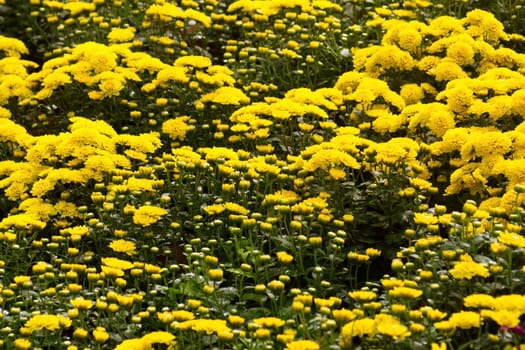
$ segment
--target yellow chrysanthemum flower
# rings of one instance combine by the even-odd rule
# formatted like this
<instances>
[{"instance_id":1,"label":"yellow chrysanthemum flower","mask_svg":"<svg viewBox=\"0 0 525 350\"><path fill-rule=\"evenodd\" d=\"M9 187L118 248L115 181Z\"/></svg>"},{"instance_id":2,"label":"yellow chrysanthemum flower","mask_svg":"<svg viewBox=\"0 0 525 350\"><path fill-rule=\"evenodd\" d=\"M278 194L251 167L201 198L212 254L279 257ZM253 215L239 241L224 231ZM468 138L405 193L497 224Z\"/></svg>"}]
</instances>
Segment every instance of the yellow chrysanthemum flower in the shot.
<instances>
[{"instance_id":1,"label":"yellow chrysanthemum flower","mask_svg":"<svg viewBox=\"0 0 525 350\"><path fill-rule=\"evenodd\" d=\"M133 255L137 253L136 249L136 245L134 242L126 240L120 239L119 240L115 240L110 243L109 246L113 251L118 252L124 253L128 255Z\"/></svg>"},{"instance_id":2,"label":"yellow chrysanthemum flower","mask_svg":"<svg viewBox=\"0 0 525 350\"><path fill-rule=\"evenodd\" d=\"M168 214L168 212L166 209L154 206L148 205L144 205L139 208L134 212L133 217L133 222L138 225L145 226L150 226L156 222L162 217Z\"/></svg>"}]
</instances>

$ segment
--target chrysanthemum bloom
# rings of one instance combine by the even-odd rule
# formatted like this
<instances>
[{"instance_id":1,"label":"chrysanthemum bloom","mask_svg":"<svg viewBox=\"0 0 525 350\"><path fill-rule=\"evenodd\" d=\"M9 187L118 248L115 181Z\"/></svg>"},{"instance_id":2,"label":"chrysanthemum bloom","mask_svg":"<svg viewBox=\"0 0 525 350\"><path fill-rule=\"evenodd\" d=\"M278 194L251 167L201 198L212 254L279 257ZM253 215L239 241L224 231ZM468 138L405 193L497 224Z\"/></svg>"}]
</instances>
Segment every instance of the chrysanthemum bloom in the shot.
<instances>
[{"instance_id":1,"label":"chrysanthemum bloom","mask_svg":"<svg viewBox=\"0 0 525 350\"><path fill-rule=\"evenodd\" d=\"M208 334L218 334L226 331L231 332L231 329L227 325L226 320L212 319L206 319L203 318L199 319L195 319L173 324L172 325L173 328L185 330L190 329L197 332L204 332Z\"/></svg>"},{"instance_id":2,"label":"chrysanthemum bloom","mask_svg":"<svg viewBox=\"0 0 525 350\"><path fill-rule=\"evenodd\" d=\"M361 290L363 291L357 291L349 292L348 295L353 299L357 301L370 301L376 299L377 295L375 292L371 291Z\"/></svg>"},{"instance_id":3,"label":"chrysanthemum bloom","mask_svg":"<svg viewBox=\"0 0 525 350\"><path fill-rule=\"evenodd\" d=\"M340 345L344 347L348 347L352 346L353 338L357 336L361 337L365 335L372 336L377 333L377 325L375 320L370 318L364 318L355 320L348 323L341 329L340 338Z\"/></svg>"},{"instance_id":4,"label":"chrysanthemum bloom","mask_svg":"<svg viewBox=\"0 0 525 350\"><path fill-rule=\"evenodd\" d=\"M323 238L319 236L313 236L315 237L310 237L308 238L308 242L313 246L321 246L323 242Z\"/></svg>"},{"instance_id":5,"label":"chrysanthemum bloom","mask_svg":"<svg viewBox=\"0 0 525 350\"><path fill-rule=\"evenodd\" d=\"M76 328L73 333L73 337L76 338L81 339L85 339L89 334L88 330L81 328Z\"/></svg>"},{"instance_id":6,"label":"chrysanthemum bloom","mask_svg":"<svg viewBox=\"0 0 525 350\"><path fill-rule=\"evenodd\" d=\"M35 315L30 318L23 326L31 331L31 332L40 330L45 329L53 331L57 330L60 328L68 328L71 324L71 320L64 316L41 314L43 315Z\"/></svg>"},{"instance_id":7,"label":"chrysanthemum bloom","mask_svg":"<svg viewBox=\"0 0 525 350\"><path fill-rule=\"evenodd\" d=\"M405 84L401 86L400 95L403 99L405 101L406 105L410 105L415 104L421 101L425 96L424 91L419 85L414 83L409 83L411 84Z\"/></svg>"},{"instance_id":8,"label":"chrysanthemum bloom","mask_svg":"<svg viewBox=\"0 0 525 350\"><path fill-rule=\"evenodd\" d=\"M447 344L444 342L439 343L441 344L433 343L431 345L431 350L447 350Z\"/></svg>"},{"instance_id":9,"label":"chrysanthemum bloom","mask_svg":"<svg viewBox=\"0 0 525 350\"><path fill-rule=\"evenodd\" d=\"M175 318L171 311L164 311L162 312L157 312L157 319L163 323L168 324L174 321Z\"/></svg>"},{"instance_id":10,"label":"chrysanthemum bloom","mask_svg":"<svg viewBox=\"0 0 525 350\"><path fill-rule=\"evenodd\" d=\"M479 293L480 294L472 294L465 297L464 296L463 302L465 307L469 307L484 308L490 309L494 308L495 302L495 300L493 296L487 294L483 294Z\"/></svg>"},{"instance_id":11,"label":"chrysanthemum bloom","mask_svg":"<svg viewBox=\"0 0 525 350\"><path fill-rule=\"evenodd\" d=\"M494 303L494 308L497 310L509 310L520 311L521 313L525 313L525 296L518 294L511 294L507 295L502 295L495 298Z\"/></svg>"},{"instance_id":12,"label":"chrysanthemum bloom","mask_svg":"<svg viewBox=\"0 0 525 350\"><path fill-rule=\"evenodd\" d=\"M136 246L134 242L126 240L120 239L118 240L112 241L109 245L109 246L113 251L118 252L124 253L128 255L133 255L137 253L136 250Z\"/></svg>"},{"instance_id":13,"label":"chrysanthemum bloom","mask_svg":"<svg viewBox=\"0 0 525 350\"><path fill-rule=\"evenodd\" d=\"M175 341L175 336L169 332L161 331L155 331L145 335L141 338L129 339L124 341L114 349L117 350L153 350L152 344L159 344L170 345Z\"/></svg>"},{"instance_id":14,"label":"chrysanthemum bloom","mask_svg":"<svg viewBox=\"0 0 525 350\"><path fill-rule=\"evenodd\" d=\"M423 294L423 291L421 290L408 287L401 286L399 287L395 287L391 290L387 294L392 297L405 298L412 299L417 298Z\"/></svg>"},{"instance_id":15,"label":"chrysanthemum bloom","mask_svg":"<svg viewBox=\"0 0 525 350\"><path fill-rule=\"evenodd\" d=\"M109 339L109 335L105 329L104 327L97 327L92 333L94 338L97 343L104 343Z\"/></svg>"},{"instance_id":16,"label":"chrysanthemum bloom","mask_svg":"<svg viewBox=\"0 0 525 350\"><path fill-rule=\"evenodd\" d=\"M174 318L176 320L180 322L183 321L191 320L195 318L195 316L192 312L185 310L175 310L177 311L172 311L171 314Z\"/></svg>"},{"instance_id":17,"label":"chrysanthemum bloom","mask_svg":"<svg viewBox=\"0 0 525 350\"><path fill-rule=\"evenodd\" d=\"M467 65L474 63L475 52L472 46L473 42L467 39L468 40L453 42L447 49L447 57L451 59L460 66Z\"/></svg>"},{"instance_id":18,"label":"chrysanthemum bloom","mask_svg":"<svg viewBox=\"0 0 525 350\"><path fill-rule=\"evenodd\" d=\"M101 268L102 272L109 276L116 277L121 277L125 275L124 271L121 269L103 265Z\"/></svg>"},{"instance_id":19,"label":"chrysanthemum bloom","mask_svg":"<svg viewBox=\"0 0 525 350\"><path fill-rule=\"evenodd\" d=\"M23 284L31 281L31 277L30 276L20 275L19 276L15 276L13 279L16 284L19 285L23 285Z\"/></svg>"},{"instance_id":20,"label":"chrysanthemum bloom","mask_svg":"<svg viewBox=\"0 0 525 350\"><path fill-rule=\"evenodd\" d=\"M262 205L266 205L287 204L294 204L298 202L300 198L296 192L288 190L281 190L274 193L268 194L263 199Z\"/></svg>"},{"instance_id":21,"label":"chrysanthemum bloom","mask_svg":"<svg viewBox=\"0 0 525 350\"><path fill-rule=\"evenodd\" d=\"M14 57L19 58L23 54L27 54L29 51L25 45L21 40L0 35L0 50L6 53L8 57Z\"/></svg>"},{"instance_id":22,"label":"chrysanthemum bloom","mask_svg":"<svg viewBox=\"0 0 525 350\"><path fill-rule=\"evenodd\" d=\"M195 129L195 127L187 122L192 118L186 116L181 116L176 118L167 120L162 124L162 132L170 136L170 138L174 140L178 140L182 141L186 136L188 132Z\"/></svg>"},{"instance_id":23,"label":"chrysanthemum bloom","mask_svg":"<svg viewBox=\"0 0 525 350\"><path fill-rule=\"evenodd\" d=\"M261 317L253 320L253 323L266 328L275 328L283 326L285 323L285 321L279 318L275 317Z\"/></svg>"},{"instance_id":24,"label":"chrysanthemum bloom","mask_svg":"<svg viewBox=\"0 0 525 350\"><path fill-rule=\"evenodd\" d=\"M80 298L69 300L72 306L80 310L87 310L92 308L93 306L93 301L89 299Z\"/></svg>"},{"instance_id":25,"label":"chrysanthemum bloom","mask_svg":"<svg viewBox=\"0 0 525 350\"><path fill-rule=\"evenodd\" d=\"M153 349L141 338L137 338L133 339L129 339L125 340L114 349L116 350L148 350Z\"/></svg>"},{"instance_id":26,"label":"chrysanthemum bloom","mask_svg":"<svg viewBox=\"0 0 525 350\"><path fill-rule=\"evenodd\" d=\"M447 316L447 313L441 311L437 309L434 309L428 306L425 306L420 309L423 314L429 319L433 321L437 321L441 320Z\"/></svg>"},{"instance_id":27,"label":"chrysanthemum bloom","mask_svg":"<svg viewBox=\"0 0 525 350\"><path fill-rule=\"evenodd\" d=\"M225 202L224 204L224 208L229 211L240 215L248 215L250 212L251 211L247 209L243 207L243 206L236 203L230 202Z\"/></svg>"},{"instance_id":28,"label":"chrysanthemum bloom","mask_svg":"<svg viewBox=\"0 0 525 350\"><path fill-rule=\"evenodd\" d=\"M471 279L476 276L485 277L489 276L489 270L484 266L472 260L463 261L457 262L451 270L449 270L450 274L456 279Z\"/></svg>"},{"instance_id":29,"label":"chrysanthemum bloom","mask_svg":"<svg viewBox=\"0 0 525 350\"><path fill-rule=\"evenodd\" d=\"M71 16L76 16L83 12L92 12L96 10L96 5L95 3L73 2L72 3L68 3L63 5L62 9L68 11L69 11Z\"/></svg>"},{"instance_id":30,"label":"chrysanthemum bloom","mask_svg":"<svg viewBox=\"0 0 525 350\"><path fill-rule=\"evenodd\" d=\"M186 55L188 56L184 56L177 58L178 59L174 62L174 66L191 66L197 68L205 68L212 65L212 62L210 58L204 56L192 55Z\"/></svg>"},{"instance_id":31,"label":"chrysanthemum bloom","mask_svg":"<svg viewBox=\"0 0 525 350\"><path fill-rule=\"evenodd\" d=\"M281 291L284 289L285 285L282 281L278 280L273 280L268 283L268 288L269 288L274 291Z\"/></svg>"},{"instance_id":32,"label":"chrysanthemum bloom","mask_svg":"<svg viewBox=\"0 0 525 350\"><path fill-rule=\"evenodd\" d=\"M213 280L221 280L223 277L224 272L222 269L218 268L216 269L212 269L208 270L208 276Z\"/></svg>"},{"instance_id":33,"label":"chrysanthemum bloom","mask_svg":"<svg viewBox=\"0 0 525 350\"><path fill-rule=\"evenodd\" d=\"M287 344L286 350L319 350L320 348L319 344L311 340L297 340L291 342Z\"/></svg>"},{"instance_id":34,"label":"chrysanthemum bloom","mask_svg":"<svg viewBox=\"0 0 525 350\"><path fill-rule=\"evenodd\" d=\"M60 230L60 234L65 235L75 236L79 236L80 237L89 235L89 227L85 225L80 225L82 226L76 226L67 228Z\"/></svg>"},{"instance_id":35,"label":"chrysanthemum bloom","mask_svg":"<svg viewBox=\"0 0 525 350\"><path fill-rule=\"evenodd\" d=\"M200 100L202 102L210 102L218 104L227 105L235 105L246 104L250 103L250 99L240 89L233 87L229 87L225 86L219 88L213 92L203 95Z\"/></svg>"},{"instance_id":36,"label":"chrysanthemum bloom","mask_svg":"<svg viewBox=\"0 0 525 350\"><path fill-rule=\"evenodd\" d=\"M233 326L239 326L243 324L244 324L245 320L244 318L236 315L229 315L228 318L228 322Z\"/></svg>"},{"instance_id":37,"label":"chrysanthemum bloom","mask_svg":"<svg viewBox=\"0 0 525 350\"><path fill-rule=\"evenodd\" d=\"M380 256L382 252L381 251L381 250L373 248L368 248L365 250L365 254L372 258Z\"/></svg>"},{"instance_id":38,"label":"chrysanthemum bloom","mask_svg":"<svg viewBox=\"0 0 525 350\"><path fill-rule=\"evenodd\" d=\"M133 40L133 39L135 35L136 29L132 27L127 27L129 28L113 28L109 34L108 33L107 37L110 42L127 42Z\"/></svg>"},{"instance_id":39,"label":"chrysanthemum bloom","mask_svg":"<svg viewBox=\"0 0 525 350\"><path fill-rule=\"evenodd\" d=\"M285 344L290 342L294 341L297 331L298 330L292 329L284 329L282 333L277 335L276 338L278 342L285 343Z\"/></svg>"},{"instance_id":40,"label":"chrysanthemum bloom","mask_svg":"<svg viewBox=\"0 0 525 350\"><path fill-rule=\"evenodd\" d=\"M414 25L408 26L404 24L406 23L401 24L402 28L399 32L397 40L398 45L403 49L408 51L412 53L416 52L420 46L422 41L422 37L415 25L416 22L409 22Z\"/></svg>"},{"instance_id":41,"label":"chrysanthemum bloom","mask_svg":"<svg viewBox=\"0 0 525 350\"><path fill-rule=\"evenodd\" d=\"M342 309L332 310L332 314L335 320L341 322L348 322L353 320L358 316L352 310L346 309Z\"/></svg>"},{"instance_id":42,"label":"chrysanthemum bloom","mask_svg":"<svg viewBox=\"0 0 525 350\"><path fill-rule=\"evenodd\" d=\"M522 314L522 312L518 310L481 310L480 315L485 319L491 319L496 322L499 326L512 328L513 327L518 327L520 322L520 317Z\"/></svg>"},{"instance_id":43,"label":"chrysanthemum bloom","mask_svg":"<svg viewBox=\"0 0 525 350\"><path fill-rule=\"evenodd\" d=\"M448 321L455 327L465 329L480 327L482 319L480 314L475 312L469 311L461 311L459 312L453 313L450 317Z\"/></svg>"},{"instance_id":44,"label":"chrysanthemum bloom","mask_svg":"<svg viewBox=\"0 0 525 350\"><path fill-rule=\"evenodd\" d=\"M13 344L15 348L15 349L22 350L28 350L31 348L32 344L28 339L22 338L17 338L14 342Z\"/></svg>"},{"instance_id":45,"label":"chrysanthemum bloom","mask_svg":"<svg viewBox=\"0 0 525 350\"><path fill-rule=\"evenodd\" d=\"M410 330L415 333L421 333L425 331L426 330L426 326L420 323L417 323L415 322L410 324Z\"/></svg>"},{"instance_id":46,"label":"chrysanthemum bloom","mask_svg":"<svg viewBox=\"0 0 525 350\"><path fill-rule=\"evenodd\" d=\"M387 314L378 314L375 318L377 325L377 333L388 335L394 339L403 339L411 335L411 333L406 326L401 323L397 318Z\"/></svg>"},{"instance_id":47,"label":"chrysanthemum bloom","mask_svg":"<svg viewBox=\"0 0 525 350\"><path fill-rule=\"evenodd\" d=\"M113 268L124 270L128 270L133 268L134 266L132 262L116 258L109 257L105 258L101 259L103 265L106 266Z\"/></svg>"},{"instance_id":48,"label":"chrysanthemum bloom","mask_svg":"<svg viewBox=\"0 0 525 350\"><path fill-rule=\"evenodd\" d=\"M280 251L276 253L278 261L283 264L288 264L292 262L294 258L294 257L286 252L282 251Z\"/></svg>"},{"instance_id":49,"label":"chrysanthemum bloom","mask_svg":"<svg viewBox=\"0 0 525 350\"><path fill-rule=\"evenodd\" d=\"M500 232L498 236L498 241L508 246L510 246L518 248L524 248L525 246L525 237L517 233L507 232Z\"/></svg>"},{"instance_id":50,"label":"chrysanthemum bloom","mask_svg":"<svg viewBox=\"0 0 525 350\"><path fill-rule=\"evenodd\" d=\"M131 295L118 295L117 297L117 301L119 305L125 307L129 307L133 304L134 300L133 296Z\"/></svg>"},{"instance_id":51,"label":"chrysanthemum bloom","mask_svg":"<svg viewBox=\"0 0 525 350\"><path fill-rule=\"evenodd\" d=\"M168 211L166 209L154 206L148 205L144 205L137 209L133 215L133 223L143 226L149 226L153 224L159 220L163 216L168 214Z\"/></svg>"},{"instance_id":52,"label":"chrysanthemum bloom","mask_svg":"<svg viewBox=\"0 0 525 350\"><path fill-rule=\"evenodd\" d=\"M271 335L271 330L264 328L257 328L253 334L253 337L259 339L266 339L270 337Z\"/></svg>"}]
</instances>

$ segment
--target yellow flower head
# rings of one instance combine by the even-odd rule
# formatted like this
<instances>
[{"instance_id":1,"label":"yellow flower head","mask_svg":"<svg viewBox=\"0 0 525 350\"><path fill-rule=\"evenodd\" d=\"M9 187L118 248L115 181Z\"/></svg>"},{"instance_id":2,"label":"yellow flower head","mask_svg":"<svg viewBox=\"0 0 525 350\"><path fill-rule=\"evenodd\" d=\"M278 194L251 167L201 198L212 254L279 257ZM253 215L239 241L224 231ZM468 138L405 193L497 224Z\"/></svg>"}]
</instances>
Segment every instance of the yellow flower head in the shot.
<instances>
[{"instance_id":1,"label":"yellow flower head","mask_svg":"<svg viewBox=\"0 0 525 350\"><path fill-rule=\"evenodd\" d=\"M288 343L285 349L286 350L319 350L320 348L319 344L311 340L296 340Z\"/></svg>"},{"instance_id":2,"label":"yellow flower head","mask_svg":"<svg viewBox=\"0 0 525 350\"><path fill-rule=\"evenodd\" d=\"M212 319L201 318L199 319L194 319L181 322L177 324L173 324L172 327L183 330L188 329L193 330L197 332L204 332L208 334L218 334L227 331L232 331L227 325L226 320Z\"/></svg>"},{"instance_id":3,"label":"yellow flower head","mask_svg":"<svg viewBox=\"0 0 525 350\"><path fill-rule=\"evenodd\" d=\"M135 35L135 28L131 27L127 28L113 28L109 34L108 33L107 37L110 42L127 42L133 40L133 39Z\"/></svg>"},{"instance_id":4,"label":"yellow flower head","mask_svg":"<svg viewBox=\"0 0 525 350\"><path fill-rule=\"evenodd\" d=\"M498 234L498 242L499 242L508 246L511 246L517 248L524 248L525 246L525 237L518 233L514 233L505 231Z\"/></svg>"},{"instance_id":5,"label":"yellow flower head","mask_svg":"<svg viewBox=\"0 0 525 350\"><path fill-rule=\"evenodd\" d=\"M254 323L262 327L269 328L277 328L283 326L285 323L285 321L279 318L275 317L262 317L254 319L253 318L253 323Z\"/></svg>"},{"instance_id":6,"label":"yellow flower head","mask_svg":"<svg viewBox=\"0 0 525 350\"><path fill-rule=\"evenodd\" d=\"M210 93L203 95L199 101L202 102L209 102L224 105L235 105L246 104L250 103L250 98L244 94L242 90L234 87L227 87L221 87L214 91Z\"/></svg>"},{"instance_id":7,"label":"yellow flower head","mask_svg":"<svg viewBox=\"0 0 525 350\"><path fill-rule=\"evenodd\" d=\"M122 270L128 270L133 268L134 267L133 263L132 263L128 261L116 258L108 257L101 259L103 265L109 267Z\"/></svg>"},{"instance_id":8,"label":"yellow flower head","mask_svg":"<svg viewBox=\"0 0 525 350\"><path fill-rule=\"evenodd\" d=\"M467 296L463 299L464 307L486 308L493 308L495 304L495 300L493 296L485 294L472 294L468 296Z\"/></svg>"},{"instance_id":9,"label":"yellow flower head","mask_svg":"<svg viewBox=\"0 0 525 350\"><path fill-rule=\"evenodd\" d=\"M414 54L421 45L423 39L420 33L417 29L410 25L402 24L403 29L399 30L398 34L397 43L399 47Z\"/></svg>"},{"instance_id":10,"label":"yellow flower head","mask_svg":"<svg viewBox=\"0 0 525 350\"><path fill-rule=\"evenodd\" d=\"M61 316L45 314L35 315L30 318L23 326L31 331L31 332L45 329L47 330L54 331L60 328L68 328L71 324L71 320L65 316Z\"/></svg>"},{"instance_id":11,"label":"yellow flower head","mask_svg":"<svg viewBox=\"0 0 525 350\"><path fill-rule=\"evenodd\" d=\"M462 261L457 262L451 270L449 270L450 274L456 279L471 279L476 276L485 277L489 277L489 270L484 266L472 260Z\"/></svg>"},{"instance_id":12,"label":"yellow flower head","mask_svg":"<svg viewBox=\"0 0 525 350\"><path fill-rule=\"evenodd\" d=\"M357 336L360 337L365 336L363 335L374 336L377 332L377 324L376 320L367 317L351 321L342 327L340 334L340 345L344 347L348 347L352 346L353 338Z\"/></svg>"},{"instance_id":13,"label":"yellow flower head","mask_svg":"<svg viewBox=\"0 0 525 350\"><path fill-rule=\"evenodd\" d=\"M280 251L276 253L278 261L283 264L288 264L292 262L294 258L294 257L286 252L282 251Z\"/></svg>"},{"instance_id":14,"label":"yellow flower head","mask_svg":"<svg viewBox=\"0 0 525 350\"><path fill-rule=\"evenodd\" d=\"M178 322L185 321L195 319L195 315L191 312L186 310L177 310L171 312L171 315L175 320L180 321Z\"/></svg>"},{"instance_id":15,"label":"yellow flower head","mask_svg":"<svg viewBox=\"0 0 525 350\"><path fill-rule=\"evenodd\" d=\"M499 326L504 327L517 327L520 323L520 317L523 313L519 310L481 310L480 313L483 319L490 319L496 322Z\"/></svg>"},{"instance_id":16,"label":"yellow flower head","mask_svg":"<svg viewBox=\"0 0 525 350\"><path fill-rule=\"evenodd\" d=\"M96 342L99 343L105 343L109 338L109 334L105 329L104 327L96 327L96 329L92 331L93 336Z\"/></svg>"},{"instance_id":17,"label":"yellow flower head","mask_svg":"<svg viewBox=\"0 0 525 350\"><path fill-rule=\"evenodd\" d=\"M461 311L452 314L449 319L449 322L455 327L466 329L480 327L482 322L481 315L478 313L470 311Z\"/></svg>"},{"instance_id":18,"label":"yellow flower head","mask_svg":"<svg viewBox=\"0 0 525 350\"><path fill-rule=\"evenodd\" d=\"M385 314L379 314L375 316L375 320L377 324L377 333L388 335L394 339L403 339L411 335L411 333L406 326L401 323L397 318L391 315Z\"/></svg>"},{"instance_id":19,"label":"yellow flower head","mask_svg":"<svg viewBox=\"0 0 525 350\"><path fill-rule=\"evenodd\" d=\"M451 44L447 49L447 56L460 66L467 65L474 63L474 59L475 51L469 43L463 41L459 41Z\"/></svg>"},{"instance_id":20,"label":"yellow flower head","mask_svg":"<svg viewBox=\"0 0 525 350\"><path fill-rule=\"evenodd\" d=\"M167 120L162 124L162 132L168 135L171 139L176 140L180 140L180 141L184 140L188 132L195 129L195 127L187 122L192 118L186 116L182 116Z\"/></svg>"},{"instance_id":21,"label":"yellow flower head","mask_svg":"<svg viewBox=\"0 0 525 350\"><path fill-rule=\"evenodd\" d=\"M372 291L360 290L361 291L357 291L349 292L348 294L351 298L357 301L369 301L373 300L377 298L377 294L376 293Z\"/></svg>"},{"instance_id":22,"label":"yellow flower head","mask_svg":"<svg viewBox=\"0 0 525 350\"><path fill-rule=\"evenodd\" d=\"M24 43L20 40L0 35L0 51L4 51L8 57L19 57L23 54L27 54L29 52L27 48Z\"/></svg>"},{"instance_id":23,"label":"yellow flower head","mask_svg":"<svg viewBox=\"0 0 525 350\"><path fill-rule=\"evenodd\" d=\"M421 290L413 288L401 286L397 287L395 287L391 290L387 294L392 297L413 299L419 297L424 293Z\"/></svg>"},{"instance_id":24,"label":"yellow flower head","mask_svg":"<svg viewBox=\"0 0 525 350\"><path fill-rule=\"evenodd\" d=\"M126 240L120 239L119 240L115 240L110 243L109 246L113 251L118 252L124 253L128 255L133 255L137 253L136 250L136 245L134 242Z\"/></svg>"},{"instance_id":25,"label":"yellow flower head","mask_svg":"<svg viewBox=\"0 0 525 350\"><path fill-rule=\"evenodd\" d=\"M138 225L145 226L149 226L153 224L159 220L163 216L167 215L169 213L166 209L154 206L148 205L144 205L135 211L133 215L133 222Z\"/></svg>"}]
</instances>

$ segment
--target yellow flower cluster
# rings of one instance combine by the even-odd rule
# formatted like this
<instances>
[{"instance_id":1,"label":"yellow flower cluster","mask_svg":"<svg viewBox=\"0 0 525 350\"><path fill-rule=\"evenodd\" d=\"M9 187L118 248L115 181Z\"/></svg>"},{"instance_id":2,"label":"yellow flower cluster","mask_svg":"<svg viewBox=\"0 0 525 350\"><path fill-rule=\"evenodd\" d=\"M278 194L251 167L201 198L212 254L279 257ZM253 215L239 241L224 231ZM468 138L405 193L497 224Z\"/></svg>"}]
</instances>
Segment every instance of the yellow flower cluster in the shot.
<instances>
[{"instance_id":1,"label":"yellow flower cluster","mask_svg":"<svg viewBox=\"0 0 525 350\"><path fill-rule=\"evenodd\" d=\"M21 58L30 53L23 41L0 35L0 204L3 215L0 222L0 305L6 338L0 344L15 349L43 348L58 344L69 350L87 347L126 349L275 347L296 350L363 347L408 347L416 341L428 347L493 344L502 349L519 329L523 313L523 225L525 134L525 56L508 45L524 38L508 33L493 14L476 8L461 18L421 16L437 6L421 0L373 8L366 2L241 0L228 3L212 0L155 1L147 4L130 0L56 1L28 0L32 19L45 22L56 45L37 50L43 65ZM379 34L369 45L360 40ZM479 333L499 328L498 335ZM468 194L478 201L463 201Z\"/></svg>"}]
</instances>

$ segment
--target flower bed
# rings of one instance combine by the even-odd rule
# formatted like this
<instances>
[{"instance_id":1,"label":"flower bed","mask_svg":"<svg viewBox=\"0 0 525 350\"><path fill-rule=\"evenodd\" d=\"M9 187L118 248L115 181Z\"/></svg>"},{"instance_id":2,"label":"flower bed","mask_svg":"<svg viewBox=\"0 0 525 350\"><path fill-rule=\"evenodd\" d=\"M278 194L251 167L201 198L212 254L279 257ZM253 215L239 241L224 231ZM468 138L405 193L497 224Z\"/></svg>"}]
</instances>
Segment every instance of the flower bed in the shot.
<instances>
[{"instance_id":1,"label":"flower bed","mask_svg":"<svg viewBox=\"0 0 525 350\"><path fill-rule=\"evenodd\" d=\"M0 8L18 13L21 20L10 35L0 36L0 295L0 342L7 349L360 349L518 349L522 347L525 309L525 235L525 57L521 24L522 3L493 2L482 10L475 1L444 1L437 5L426 1L387 2L294 0L188 1L21 1L18 5L0 2Z\"/></svg>"}]
</instances>

